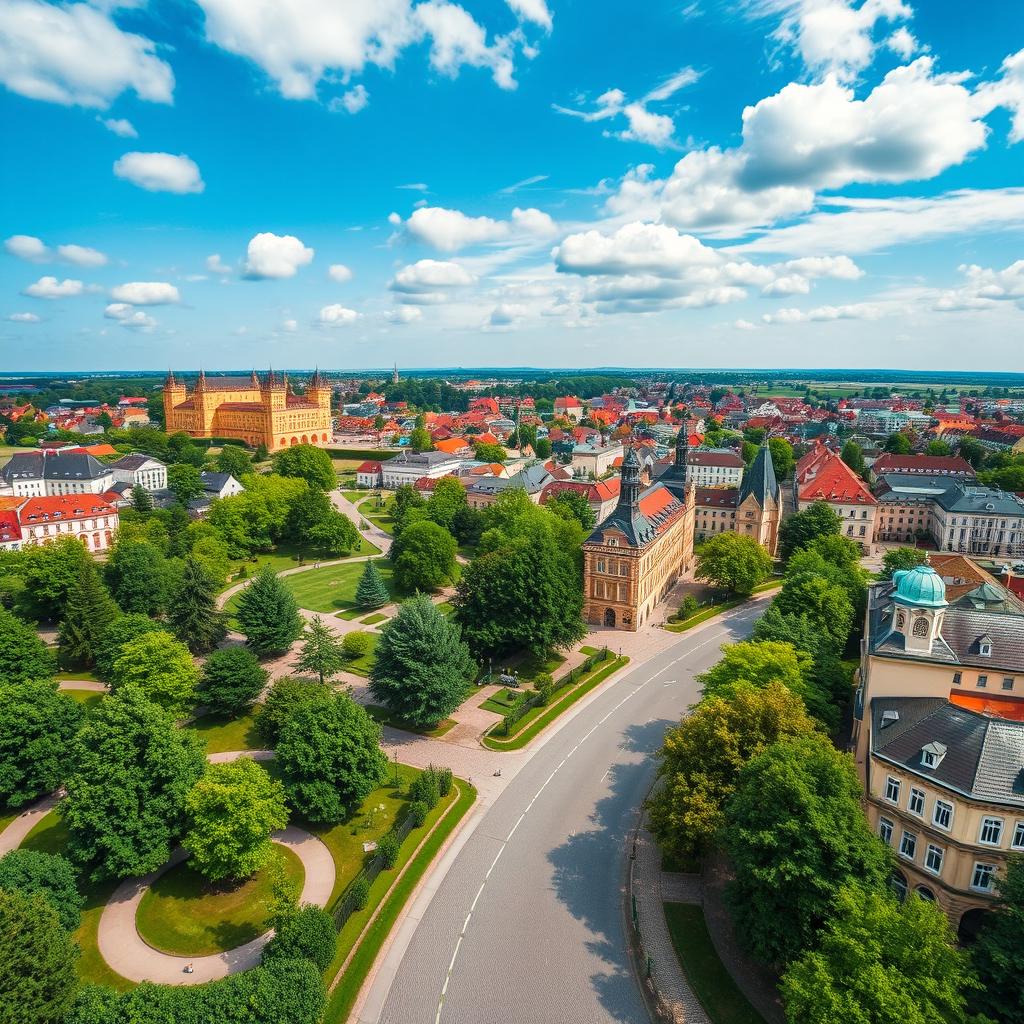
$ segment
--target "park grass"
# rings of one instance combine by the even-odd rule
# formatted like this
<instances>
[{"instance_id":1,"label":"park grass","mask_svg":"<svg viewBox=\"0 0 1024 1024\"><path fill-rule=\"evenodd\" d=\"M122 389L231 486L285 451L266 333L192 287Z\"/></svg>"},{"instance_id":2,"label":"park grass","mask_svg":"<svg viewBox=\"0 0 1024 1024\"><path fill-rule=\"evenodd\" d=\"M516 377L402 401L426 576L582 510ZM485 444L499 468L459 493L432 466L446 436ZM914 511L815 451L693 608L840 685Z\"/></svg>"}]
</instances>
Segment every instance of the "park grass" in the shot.
<instances>
[{"instance_id":1,"label":"park grass","mask_svg":"<svg viewBox=\"0 0 1024 1024\"><path fill-rule=\"evenodd\" d=\"M179 956L201 956L219 953L251 941L266 931L274 897L273 872L269 865L238 885L211 883L185 862L173 867L158 878L143 895L136 916L136 928L141 938L154 949ZM301 888L304 877L304 868L298 856L285 847L275 844L274 851L284 868L285 877Z\"/></svg>"},{"instance_id":2,"label":"park grass","mask_svg":"<svg viewBox=\"0 0 1024 1024\"><path fill-rule=\"evenodd\" d=\"M363 499L358 507L358 512L377 527L390 535L394 533L394 520L393 516L395 504L395 500L393 496L386 498L382 506L377 506L377 498L373 497Z\"/></svg>"},{"instance_id":3,"label":"park grass","mask_svg":"<svg viewBox=\"0 0 1024 1024\"><path fill-rule=\"evenodd\" d=\"M70 681L102 682L92 672L88 671L75 672L67 671L60 671L56 676L57 682Z\"/></svg>"},{"instance_id":4,"label":"park grass","mask_svg":"<svg viewBox=\"0 0 1024 1024\"><path fill-rule=\"evenodd\" d=\"M366 625L373 625L386 620L390 617L382 613L378 612L370 615L360 620L361 624Z\"/></svg>"},{"instance_id":5,"label":"park grass","mask_svg":"<svg viewBox=\"0 0 1024 1024\"><path fill-rule=\"evenodd\" d=\"M365 489L357 490L351 489L341 490L342 497L351 503L356 504L365 499L369 492Z\"/></svg>"},{"instance_id":6,"label":"park grass","mask_svg":"<svg viewBox=\"0 0 1024 1024\"><path fill-rule=\"evenodd\" d=\"M339 934L335 959L327 973L328 980L335 979L347 956L355 948L355 953L330 996L322 1024L344 1024L361 989L400 913L443 846L475 802L477 795L475 788L461 779L455 779L451 792L430 811L422 829L414 829L403 843L394 870L381 872L371 886L368 902L364 909L350 916ZM379 913L363 936L363 929L379 906ZM396 883L395 878L404 869L404 873Z\"/></svg>"},{"instance_id":7,"label":"park grass","mask_svg":"<svg viewBox=\"0 0 1024 1024\"><path fill-rule=\"evenodd\" d=\"M693 990L713 1024L764 1024L764 1020L749 1003L723 965L711 940L701 906L677 903L664 903L666 920L678 960Z\"/></svg>"},{"instance_id":8,"label":"park grass","mask_svg":"<svg viewBox=\"0 0 1024 1024\"><path fill-rule=\"evenodd\" d=\"M301 558L306 564L320 560L327 560L320 551L301 548L297 545L285 543L277 546L273 551L258 554L249 559L232 560L228 580L221 589L222 591L255 575L266 566L270 566L275 573L299 567ZM346 557L356 558L379 554L379 548L364 538L360 537L355 548ZM246 578L239 578L238 573L244 568L247 574Z\"/></svg>"},{"instance_id":9,"label":"park grass","mask_svg":"<svg viewBox=\"0 0 1024 1024\"><path fill-rule=\"evenodd\" d=\"M365 561L325 566L280 578L293 594L299 607L312 611L327 613L342 611L355 613L352 617L362 614L364 610L357 608L355 602L356 590L365 568ZM391 597L396 595L391 564L385 559L379 559L376 566Z\"/></svg>"},{"instance_id":10,"label":"park grass","mask_svg":"<svg viewBox=\"0 0 1024 1024\"><path fill-rule=\"evenodd\" d=\"M105 697L106 693L97 691L80 689L65 689L61 691L81 706L83 710L86 714L91 714Z\"/></svg>"},{"instance_id":11,"label":"park grass","mask_svg":"<svg viewBox=\"0 0 1024 1024\"><path fill-rule=\"evenodd\" d=\"M262 745L257 734L255 715L248 713L235 718L227 718L211 714L203 715L191 722L188 728L204 741L207 755L229 751L261 749Z\"/></svg>"},{"instance_id":12,"label":"park grass","mask_svg":"<svg viewBox=\"0 0 1024 1024\"><path fill-rule=\"evenodd\" d=\"M566 661L566 657L554 651L549 651L543 656L524 650L510 655L501 662L501 668L495 667L495 672L514 672L519 678L521 682L529 683L535 681L536 677L543 673L553 674Z\"/></svg>"},{"instance_id":13,"label":"park grass","mask_svg":"<svg viewBox=\"0 0 1024 1024\"><path fill-rule=\"evenodd\" d=\"M376 649L381 637L380 633L367 632L370 646L366 654L354 659L346 661L344 671L364 677L368 677L375 663L376 657Z\"/></svg>"},{"instance_id":14,"label":"park grass","mask_svg":"<svg viewBox=\"0 0 1024 1024\"><path fill-rule=\"evenodd\" d=\"M430 738L438 738L444 735L458 723L451 719L445 719L430 729L415 725L400 717L395 715L387 708L380 705L369 704L364 706L367 713L376 721L382 725Z\"/></svg>"},{"instance_id":15,"label":"park grass","mask_svg":"<svg viewBox=\"0 0 1024 1024\"><path fill-rule=\"evenodd\" d=\"M532 693L532 691L515 690L506 688L496 692L479 705L482 709L494 712L502 716L507 715L519 698L526 692Z\"/></svg>"},{"instance_id":16,"label":"park grass","mask_svg":"<svg viewBox=\"0 0 1024 1024\"><path fill-rule=\"evenodd\" d=\"M580 647L580 653L581 653L589 657L599 653L600 649L592 646L585 646Z\"/></svg>"},{"instance_id":17,"label":"park grass","mask_svg":"<svg viewBox=\"0 0 1024 1024\"><path fill-rule=\"evenodd\" d=\"M512 726L512 735L507 738L500 738L489 734L503 725L499 722L482 739L483 745L490 749L501 751L521 749L545 728L589 692L629 662L629 657L621 656L601 663L577 682L563 687L554 694L555 699L546 706L532 708L517 722Z\"/></svg>"},{"instance_id":18,"label":"park grass","mask_svg":"<svg viewBox=\"0 0 1024 1024\"><path fill-rule=\"evenodd\" d=\"M436 605L438 611L447 616L453 615L455 611L455 606L449 601L442 601Z\"/></svg>"},{"instance_id":19,"label":"park grass","mask_svg":"<svg viewBox=\"0 0 1024 1024\"><path fill-rule=\"evenodd\" d=\"M63 854L70 837L67 829L55 810L50 810L32 829L21 844L21 848L49 854Z\"/></svg>"}]
</instances>

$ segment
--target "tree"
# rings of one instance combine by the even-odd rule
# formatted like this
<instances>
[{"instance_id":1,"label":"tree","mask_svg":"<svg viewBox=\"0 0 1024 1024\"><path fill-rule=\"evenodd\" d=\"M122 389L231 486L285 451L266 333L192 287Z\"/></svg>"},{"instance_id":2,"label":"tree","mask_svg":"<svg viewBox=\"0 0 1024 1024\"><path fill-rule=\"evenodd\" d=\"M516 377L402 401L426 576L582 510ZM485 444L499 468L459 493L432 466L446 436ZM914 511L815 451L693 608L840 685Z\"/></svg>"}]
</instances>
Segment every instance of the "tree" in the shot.
<instances>
[{"instance_id":1,"label":"tree","mask_svg":"<svg viewBox=\"0 0 1024 1024\"><path fill-rule=\"evenodd\" d=\"M440 478L435 484L434 491L424 507L429 520L451 533L455 534L455 523L460 513L468 507L465 488L461 480L453 476Z\"/></svg>"},{"instance_id":2,"label":"tree","mask_svg":"<svg viewBox=\"0 0 1024 1024\"><path fill-rule=\"evenodd\" d=\"M256 701L262 692L269 678L269 674L251 651L243 647L229 647L211 653L206 659L202 670L197 697L213 714L227 717L242 713Z\"/></svg>"},{"instance_id":3,"label":"tree","mask_svg":"<svg viewBox=\"0 0 1024 1024\"><path fill-rule=\"evenodd\" d=\"M253 469L252 460L244 448L238 445L226 444L217 455L215 460L218 471L229 474L239 481L243 475L251 473Z\"/></svg>"},{"instance_id":4,"label":"tree","mask_svg":"<svg viewBox=\"0 0 1024 1024\"><path fill-rule=\"evenodd\" d=\"M940 456L947 457L952 455L952 449L947 441L937 438L928 442L925 448L925 454L931 456Z\"/></svg>"},{"instance_id":5,"label":"tree","mask_svg":"<svg viewBox=\"0 0 1024 1024\"><path fill-rule=\"evenodd\" d=\"M337 935L332 917L325 909L307 904L287 914L275 926L275 935L264 950L263 957L265 963L277 959L303 959L312 961L320 971L325 971L334 958L337 942Z\"/></svg>"},{"instance_id":6,"label":"tree","mask_svg":"<svg viewBox=\"0 0 1024 1024\"><path fill-rule=\"evenodd\" d=\"M839 534L841 529L841 519L828 503L821 501L815 501L805 509L783 520L779 533L780 552L784 558L788 558L798 549L806 546L818 537Z\"/></svg>"},{"instance_id":7,"label":"tree","mask_svg":"<svg viewBox=\"0 0 1024 1024\"><path fill-rule=\"evenodd\" d=\"M685 858L704 850L724 825L723 805L734 791L739 772L750 759L784 737L810 734L817 727L807 714L799 697L778 681L771 681L761 689L743 681L726 686L717 694L705 697L678 726L667 731L659 756L659 775L664 781L648 800L651 828L662 849Z\"/></svg>"},{"instance_id":8,"label":"tree","mask_svg":"<svg viewBox=\"0 0 1024 1024\"><path fill-rule=\"evenodd\" d=\"M175 718L180 718L194 706L199 678L199 672L187 647L168 633L161 631L147 633L122 645L120 654L115 661L109 682L113 693L129 687L136 688L148 699Z\"/></svg>"},{"instance_id":9,"label":"tree","mask_svg":"<svg viewBox=\"0 0 1024 1024\"><path fill-rule=\"evenodd\" d=\"M187 505L191 501L201 496L205 491L198 467L184 463L177 463L167 467L168 488L183 505Z\"/></svg>"},{"instance_id":10,"label":"tree","mask_svg":"<svg viewBox=\"0 0 1024 1024\"><path fill-rule=\"evenodd\" d=\"M39 637L35 629L0 605L0 682L16 683L31 680L44 680L52 678L56 669L56 661L52 652Z\"/></svg>"},{"instance_id":11,"label":"tree","mask_svg":"<svg viewBox=\"0 0 1024 1024\"><path fill-rule=\"evenodd\" d=\"M807 572L787 577L775 601L781 613L798 615L805 614L814 626L829 636L834 651L840 652L845 648L854 621L854 608L844 587L819 574Z\"/></svg>"},{"instance_id":12,"label":"tree","mask_svg":"<svg viewBox=\"0 0 1024 1024\"><path fill-rule=\"evenodd\" d=\"M423 427L415 427L410 434L409 443L413 451L419 453L431 450L434 446L429 433Z\"/></svg>"},{"instance_id":13,"label":"tree","mask_svg":"<svg viewBox=\"0 0 1024 1024\"><path fill-rule=\"evenodd\" d=\"M273 469L276 474L286 477L302 478L308 485L326 491L333 490L337 485L337 477L329 454L323 449L307 444L298 444L282 450L273 457Z\"/></svg>"},{"instance_id":14,"label":"tree","mask_svg":"<svg viewBox=\"0 0 1024 1024\"><path fill-rule=\"evenodd\" d=\"M904 455L912 454L913 448L911 440L906 433L900 432L890 434L885 443L884 450L889 453Z\"/></svg>"},{"instance_id":15,"label":"tree","mask_svg":"<svg viewBox=\"0 0 1024 1024\"><path fill-rule=\"evenodd\" d=\"M539 459L545 460L551 457L552 451L552 443L547 437L539 439L534 447L535 453Z\"/></svg>"},{"instance_id":16,"label":"tree","mask_svg":"<svg viewBox=\"0 0 1024 1024\"><path fill-rule=\"evenodd\" d=\"M927 552L916 548L900 547L887 551L883 557L883 573L884 577L891 580L897 570L909 570L917 566L924 564L927 558Z\"/></svg>"},{"instance_id":17,"label":"tree","mask_svg":"<svg viewBox=\"0 0 1024 1024\"><path fill-rule=\"evenodd\" d=\"M114 672L114 664L121 653L122 647L130 641L150 633L166 632L165 625L142 614L133 613L119 616L100 635L99 648L95 661L95 674L101 679L109 682Z\"/></svg>"},{"instance_id":18,"label":"tree","mask_svg":"<svg viewBox=\"0 0 1024 1024\"><path fill-rule=\"evenodd\" d=\"M0 859L0 890L30 896L38 893L46 899L56 913L62 927L69 933L75 930L79 924L84 901L77 888L76 875L72 865L62 856L25 849L13 849Z\"/></svg>"},{"instance_id":19,"label":"tree","mask_svg":"<svg viewBox=\"0 0 1024 1024\"><path fill-rule=\"evenodd\" d=\"M569 518L575 519L587 533L594 529L596 518L594 512L584 494L571 490L558 491L547 503L547 508L556 514Z\"/></svg>"},{"instance_id":20,"label":"tree","mask_svg":"<svg viewBox=\"0 0 1024 1024\"><path fill-rule=\"evenodd\" d=\"M265 566L241 593L235 618L246 637L248 646L259 656L283 653L302 634L302 623L293 594L277 577L269 566Z\"/></svg>"},{"instance_id":21,"label":"tree","mask_svg":"<svg viewBox=\"0 0 1024 1024\"><path fill-rule=\"evenodd\" d=\"M378 608L390 603L391 597L377 568L374 559L368 559L366 563L356 590L355 600L358 607L368 610Z\"/></svg>"},{"instance_id":22,"label":"tree","mask_svg":"<svg viewBox=\"0 0 1024 1024\"><path fill-rule=\"evenodd\" d=\"M205 761L202 742L196 734L175 728L174 720L162 709L145 698L136 686L105 698L85 721L75 744L72 769L66 781L68 795L58 806L58 812L69 832L67 854L77 865L90 867L90 877L95 881L146 874L164 865L183 831L185 797L203 772Z\"/></svg>"},{"instance_id":23,"label":"tree","mask_svg":"<svg viewBox=\"0 0 1024 1024\"><path fill-rule=\"evenodd\" d=\"M328 554L345 554L359 545L359 535L355 526L349 518L335 509L327 494L317 488L309 488L297 496L291 504L288 515L287 528L288 534L297 542L323 548Z\"/></svg>"},{"instance_id":24,"label":"tree","mask_svg":"<svg viewBox=\"0 0 1024 1024\"><path fill-rule=\"evenodd\" d=\"M345 634L342 639L341 644L342 652L346 659L353 660L364 657L370 652L372 644L371 634L364 631L353 631Z\"/></svg>"},{"instance_id":25,"label":"tree","mask_svg":"<svg viewBox=\"0 0 1024 1024\"><path fill-rule=\"evenodd\" d=\"M39 893L30 895L0 890L0 955L3 959L3 981L0 985L4 1008L3 1019L21 1024L60 1024L69 1009L78 983L76 969L79 950L61 924L57 914L45 896Z\"/></svg>"},{"instance_id":26,"label":"tree","mask_svg":"<svg viewBox=\"0 0 1024 1024\"><path fill-rule=\"evenodd\" d=\"M785 963L811 945L819 928L829 919L840 888L858 881L869 887L883 885L889 871L889 851L871 832L861 809L861 789L851 757L836 750L825 736L811 735L776 743L751 760L739 773L736 791L726 804L726 826L722 834L724 848L734 867L734 879L727 890L737 931L754 954L767 963Z\"/></svg>"},{"instance_id":27,"label":"tree","mask_svg":"<svg viewBox=\"0 0 1024 1024\"><path fill-rule=\"evenodd\" d=\"M274 681L268 694L258 710L257 729L262 739L267 745L276 747L282 729L300 705L307 701L324 699L330 696L333 691L325 685L291 677L280 677Z\"/></svg>"},{"instance_id":28,"label":"tree","mask_svg":"<svg viewBox=\"0 0 1024 1024\"><path fill-rule=\"evenodd\" d=\"M72 746L83 717L81 707L51 681L28 680L18 683L0 683L0 807L17 809L58 788L64 780L70 766Z\"/></svg>"},{"instance_id":29,"label":"tree","mask_svg":"<svg viewBox=\"0 0 1024 1024\"><path fill-rule=\"evenodd\" d=\"M495 463L504 464L507 457L507 453L504 447L498 443L490 442L477 442L474 447L474 458L478 461L486 463Z\"/></svg>"},{"instance_id":30,"label":"tree","mask_svg":"<svg viewBox=\"0 0 1024 1024\"><path fill-rule=\"evenodd\" d=\"M344 669L346 660L341 644L335 635L324 623L322 618L317 614L306 629L305 636L295 667L300 671L311 672L317 675L321 684Z\"/></svg>"},{"instance_id":31,"label":"tree","mask_svg":"<svg viewBox=\"0 0 1024 1024\"><path fill-rule=\"evenodd\" d=\"M845 443L841 453L841 459L846 465L858 475L863 476L866 470L866 464L861 446L852 440L850 440Z\"/></svg>"},{"instance_id":32,"label":"tree","mask_svg":"<svg viewBox=\"0 0 1024 1024\"><path fill-rule=\"evenodd\" d=\"M399 589L408 593L419 591L433 591L452 581L457 574L456 563L457 544L453 536L446 530L429 520L410 524L394 539L390 554L394 572L394 580Z\"/></svg>"},{"instance_id":33,"label":"tree","mask_svg":"<svg viewBox=\"0 0 1024 1024\"><path fill-rule=\"evenodd\" d=\"M450 715L464 700L467 682L472 678L476 668L458 627L424 595L403 602L397 615L384 626L370 677L370 694L398 716L418 726L433 725Z\"/></svg>"},{"instance_id":34,"label":"tree","mask_svg":"<svg viewBox=\"0 0 1024 1024\"><path fill-rule=\"evenodd\" d=\"M59 643L61 657L67 664L88 667L93 665L100 650L101 640L105 631L118 616L119 611L100 579L95 563L90 558L81 564L78 581L69 592L64 611L64 618L60 626Z\"/></svg>"},{"instance_id":35,"label":"tree","mask_svg":"<svg viewBox=\"0 0 1024 1024\"><path fill-rule=\"evenodd\" d=\"M978 1009L1004 1024L1022 1024L1024 1020L1024 989L1020 982L1020 966L1024 959L1024 856L1017 854L1009 856L1004 875L996 879L997 901L971 950L971 957L981 985L972 1000Z\"/></svg>"},{"instance_id":36,"label":"tree","mask_svg":"<svg viewBox=\"0 0 1024 1024\"><path fill-rule=\"evenodd\" d=\"M301 702L283 724L276 750L276 765L280 768L289 804L298 813L316 824L333 824L343 821L351 811L383 781L387 774L388 759L380 747L380 728L363 708L344 693L329 692L324 697Z\"/></svg>"},{"instance_id":37,"label":"tree","mask_svg":"<svg viewBox=\"0 0 1024 1024\"><path fill-rule=\"evenodd\" d=\"M805 951L789 965L780 986L789 1024L830 1024L840 1021L862 1024L937 1024L965 1020L966 990L975 987L964 953L956 949L945 913L933 902L924 900L915 893L902 903L889 891L850 885L839 890L832 912L814 948ZM1019 965L1013 994L1019 997Z\"/></svg>"},{"instance_id":38,"label":"tree","mask_svg":"<svg viewBox=\"0 0 1024 1024\"><path fill-rule=\"evenodd\" d=\"M426 503L422 495L414 486L407 484L402 484L396 489L394 497L394 507L392 515L394 522L394 536L399 536L407 522L415 518L411 513L424 510Z\"/></svg>"},{"instance_id":39,"label":"tree","mask_svg":"<svg viewBox=\"0 0 1024 1024\"><path fill-rule=\"evenodd\" d=\"M969 436L963 436L958 440L957 454L968 462L975 470L979 470L984 463L986 456L986 450L976 438Z\"/></svg>"},{"instance_id":40,"label":"tree","mask_svg":"<svg viewBox=\"0 0 1024 1024\"><path fill-rule=\"evenodd\" d=\"M252 759L244 757L231 762L210 765L186 798L185 806L189 827L181 842L190 853L190 862L206 878L212 881L247 878L266 865L273 852L270 836L273 831L283 829L288 821L283 786Z\"/></svg>"},{"instance_id":41,"label":"tree","mask_svg":"<svg viewBox=\"0 0 1024 1024\"><path fill-rule=\"evenodd\" d=\"M118 540L105 567L105 580L117 604L123 611L156 616L165 610L167 594L167 570L165 556L153 545L144 541L130 541Z\"/></svg>"},{"instance_id":42,"label":"tree","mask_svg":"<svg viewBox=\"0 0 1024 1024\"><path fill-rule=\"evenodd\" d=\"M136 512L143 516L147 516L152 512L154 507L152 498L148 491L139 484L135 484L132 488L131 493L131 498L132 506Z\"/></svg>"},{"instance_id":43,"label":"tree","mask_svg":"<svg viewBox=\"0 0 1024 1024\"><path fill-rule=\"evenodd\" d=\"M68 536L58 536L52 543L31 546L19 553L18 572L24 583L18 598L18 608L27 618L56 620L63 617L69 593L79 585L83 565L91 560L82 543L76 539Z\"/></svg>"},{"instance_id":44,"label":"tree","mask_svg":"<svg viewBox=\"0 0 1024 1024\"><path fill-rule=\"evenodd\" d=\"M168 621L175 635L188 646L189 650L197 654L213 650L225 636L226 630L223 614L218 611L216 601L217 585L197 559L190 557L185 558L181 580L169 603L168 610Z\"/></svg>"},{"instance_id":45,"label":"tree","mask_svg":"<svg viewBox=\"0 0 1024 1024\"><path fill-rule=\"evenodd\" d=\"M756 539L730 531L719 534L704 542L697 552L695 576L716 586L742 596L747 596L770 576L773 568L772 558Z\"/></svg>"},{"instance_id":46,"label":"tree","mask_svg":"<svg viewBox=\"0 0 1024 1024\"><path fill-rule=\"evenodd\" d=\"M265 443L261 442L256 448L253 459L254 463L261 463L266 462L269 458L269 452Z\"/></svg>"},{"instance_id":47,"label":"tree","mask_svg":"<svg viewBox=\"0 0 1024 1024\"><path fill-rule=\"evenodd\" d=\"M778 479L782 480L789 476L795 466L794 450L790 442L782 438L771 438L768 443L774 469Z\"/></svg>"}]
</instances>

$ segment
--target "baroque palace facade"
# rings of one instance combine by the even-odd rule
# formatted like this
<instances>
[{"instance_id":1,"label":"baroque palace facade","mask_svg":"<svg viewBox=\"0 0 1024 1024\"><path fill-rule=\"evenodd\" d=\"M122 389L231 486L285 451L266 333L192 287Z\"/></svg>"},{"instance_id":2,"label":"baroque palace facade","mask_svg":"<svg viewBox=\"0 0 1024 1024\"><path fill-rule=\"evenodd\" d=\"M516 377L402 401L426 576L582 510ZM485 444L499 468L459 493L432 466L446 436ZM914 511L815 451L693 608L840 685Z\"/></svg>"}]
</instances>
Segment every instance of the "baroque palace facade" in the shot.
<instances>
[{"instance_id":1,"label":"baroque palace facade","mask_svg":"<svg viewBox=\"0 0 1024 1024\"><path fill-rule=\"evenodd\" d=\"M729 523L729 529L755 538L774 555L776 549L781 506L781 496L767 444L763 445L739 488L697 488L689 472L691 455L685 430L679 432L673 461L654 483L644 487L641 478L641 465L634 449L628 451L623 462L619 500L615 509L599 523L583 545L585 619L590 624L635 631L646 622L676 582L693 568L694 534L698 520L711 506L706 502L727 498L732 518L719 520Z\"/></svg>"},{"instance_id":2,"label":"baroque palace facade","mask_svg":"<svg viewBox=\"0 0 1024 1024\"><path fill-rule=\"evenodd\" d=\"M333 431L330 406L332 386L316 371L307 383L304 396L293 394L286 374L278 375L271 371L261 378L254 370L249 377L208 377L201 371L191 394L170 372L162 389L167 433L183 431L194 437L221 437L237 439L255 447L263 443L271 453L299 443L321 445L330 443Z\"/></svg>"}]
</instances>

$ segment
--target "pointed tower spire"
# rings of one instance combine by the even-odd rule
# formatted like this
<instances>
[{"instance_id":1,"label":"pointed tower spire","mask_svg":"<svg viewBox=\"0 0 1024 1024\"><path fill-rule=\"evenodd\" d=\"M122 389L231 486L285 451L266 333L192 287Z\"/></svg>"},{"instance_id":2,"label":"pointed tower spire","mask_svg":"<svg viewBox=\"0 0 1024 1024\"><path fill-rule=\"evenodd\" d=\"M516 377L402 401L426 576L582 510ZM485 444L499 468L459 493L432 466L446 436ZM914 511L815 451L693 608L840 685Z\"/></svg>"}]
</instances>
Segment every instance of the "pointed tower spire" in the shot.
<instances>
[{"instance_id":1,"label":"pointed tower spire","mask_svg":"<svg viewBox=\"0 0 1024 1024\"><path fill-rule=\"evenodd\" d=\"M165 380L165 387L172 387L176 386L176 381L173 373L173 369L169 368L167 376Z\"/></svg>"},{"instance_id":2,"label":"pointed tower spire","mask_svg":"<svg viewBox=\"0 0 1024 1024\"><path fill-rule=\"evenodd\" d=\"M689 444L689 433L686 419L684 419L676 440L674 461L675 477L685 482L688 470Z\"/></svg>"},{"instance_id":3,"label":"pointed tower spire","mask_svg":"<svg viewBox=\"0 0 1024 1024\"><path fill-rule=\"evenodd\" d=\"M631 447L627 451L622 464L620 491L618 507L623 509L635 510L638 504L641 487L640 477L641 471L641 465L635 449Z\"/></svg>"}]
</instances>

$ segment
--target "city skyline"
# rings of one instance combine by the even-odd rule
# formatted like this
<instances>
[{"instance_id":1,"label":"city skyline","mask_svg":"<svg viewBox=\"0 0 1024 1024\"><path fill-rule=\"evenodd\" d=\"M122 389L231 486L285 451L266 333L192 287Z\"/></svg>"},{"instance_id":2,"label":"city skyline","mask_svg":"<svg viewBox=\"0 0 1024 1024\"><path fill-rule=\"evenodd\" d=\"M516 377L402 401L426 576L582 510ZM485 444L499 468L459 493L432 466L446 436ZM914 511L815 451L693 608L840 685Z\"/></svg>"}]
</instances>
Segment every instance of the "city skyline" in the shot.
<instances>
[{"instance_id":1,"label":"city skyline","mask_svg":"<svg viewBox=\"0 0 1024 1024\"><path fill-rule=\"evenodd\" d=\"M607 42L615 9L531 0L496 5L398 1L373 7L313 0L287 7L220 0L111 4L15 0L0 13L0 110L21 156L3 169L0 338L8 371L232 366L417 367L608 366L931 368L1020 369L1024 268L1019 243L1024 203L1019 171L1024 128L1024 14L985 3L972 20L956 17L949 1L913 7L898 0L747 0L733 11L713 2L632 11Z\"/></svg>"}]
</instances>

